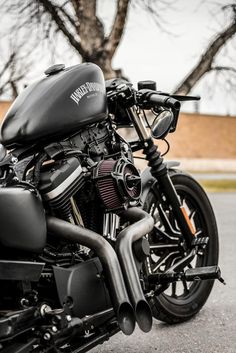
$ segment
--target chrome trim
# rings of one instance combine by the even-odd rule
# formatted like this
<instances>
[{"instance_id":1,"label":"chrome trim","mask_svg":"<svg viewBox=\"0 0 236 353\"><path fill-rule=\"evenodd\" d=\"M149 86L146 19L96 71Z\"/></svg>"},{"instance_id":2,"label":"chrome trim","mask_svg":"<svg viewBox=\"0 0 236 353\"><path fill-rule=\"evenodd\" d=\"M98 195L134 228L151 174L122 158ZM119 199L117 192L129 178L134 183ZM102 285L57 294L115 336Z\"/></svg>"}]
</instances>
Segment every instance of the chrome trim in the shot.
<instances>
[{"instance_id":1,"label":"chrome trim","mask_svg":"<svg viewBox=\"0 0 236 353\"><path fill-rule=\"evenodd\" d=\"M162 205L160 204L159 206L162 212L164 217L165 217L166 222L167 222L169 227L170 227L171 232L174 234L178 237L182 236L181 235L181 232L174 229L171 224L167 216L166 217L166 213L163 209ZM169 236L171 240L172 239L176 239L176 237L173 237Z\"/></svg>"},{"instance_id":2,"label":"chrome trim","mask_svg":"<svg viewBox=\"0 0 236 353\"><path fill-rule=\"evenodd\" d=\"M196 250L194 249L192 249L190 253L179 261L172 265L166 272L167 273L173 272L179 270L179 266L180 268L183 264L185 267L185 263L187 264L191 262L194 258L196 254Z\"/></svg>"},{"instance_id":3,"label":"chrome trim","mask_svg":"<svg viewBox=\"0 0 236 353\"><path fill-rule=\"evenodd\" d=\"M131 107L127 109L129 116L133 122L135 126L136 132L137 130L138 135L142 141L144 141L148 140L151 136L151 135L146 127L144 120L144 118L138 113L136 108L135 107Z\"/></svg>"},{"instance_id":4,"label":"chrome trim","mask_svg":"<svg viewBox=\"0 0 236 353\"><path fill-rule=\"evenodd\" d=\"M158 249L173 248L177 248L180 246L177 244L163 244L159 245L150 245L150 249L152 250L153 249Z\"/></svg>"},{"instance_id":5,"label":"chrome trim","mask_svg":"<svg viewBox=\"0 0 236 353\"><path fill-rule=\"evenodd\" d=\"M119 228L120 218L119 216L113 213L105 213L103 219L103 236L114 241L116 240L117 230Z\"/></svg>"},{"instance_id":6,"label":"chrome trim","mask_svg":"<svg viewBox=\"0 0 236 353\"><path fill-rule=\"evenodd\" d=\"M152 270L153 274L156 270L157 271L158 268L166 262L166 260L167 260L172 256L176 254L179 254L179 251L174 251L172 252L171 252L168 254L158 263L157 264ZM169 271L167 270L165 273L166 273Z\"/></svg>"}]
</instances>

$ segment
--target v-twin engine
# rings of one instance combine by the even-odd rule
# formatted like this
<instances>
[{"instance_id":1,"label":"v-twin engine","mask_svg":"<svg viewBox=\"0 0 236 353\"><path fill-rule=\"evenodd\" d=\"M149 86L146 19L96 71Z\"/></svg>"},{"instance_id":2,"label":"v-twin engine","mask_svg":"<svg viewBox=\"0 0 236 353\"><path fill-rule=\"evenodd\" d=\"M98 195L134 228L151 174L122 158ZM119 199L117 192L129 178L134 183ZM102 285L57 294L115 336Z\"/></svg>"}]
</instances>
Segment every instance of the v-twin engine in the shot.
<instances>
[{"instance_id":1,"label":"v-twin engine","mask_svg":"<svg viewBox=\"0 0 236 353\"><path fill-rule=\"evenodd\" d=\"M141 193L141 180L139 172L132 161L129 145L117 134L107 132L107 127L103 127L95 129L87 130L74 137L69 140L68 144L74 148L63 156L56 160L45 163L40 174L40 178L39 189L45 204L50 209L53 214L63 219L76 224L81 224L99 232L102 229L94 227L98 220L94 218L99 214L101 219L104 212L116 212L124 209L130 206L135 206L139 204L139 200ZM88 144L82 143L86 139L91 142Z\"/></svg>"}]
</instances>

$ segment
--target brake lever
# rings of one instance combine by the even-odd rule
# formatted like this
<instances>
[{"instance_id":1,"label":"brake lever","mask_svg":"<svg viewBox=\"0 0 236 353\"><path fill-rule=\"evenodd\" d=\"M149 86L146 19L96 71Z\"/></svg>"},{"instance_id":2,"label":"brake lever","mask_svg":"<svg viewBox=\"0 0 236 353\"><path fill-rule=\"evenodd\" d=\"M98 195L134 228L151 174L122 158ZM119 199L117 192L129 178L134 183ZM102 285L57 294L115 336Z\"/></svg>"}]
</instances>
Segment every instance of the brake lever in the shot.
<instances>
[{"instance_id":1,"label":"brake lever","mask_svg":"<svg viewBox=\"0 0 236 353\"><path fill-rule=\"evenodd\" d=\"M170 97L174 98L180 101L196 101L201 99L201 97L199 96L192 96L184 95L172 94L174 95L170 95Z\"/></svg>"}]
</instances>

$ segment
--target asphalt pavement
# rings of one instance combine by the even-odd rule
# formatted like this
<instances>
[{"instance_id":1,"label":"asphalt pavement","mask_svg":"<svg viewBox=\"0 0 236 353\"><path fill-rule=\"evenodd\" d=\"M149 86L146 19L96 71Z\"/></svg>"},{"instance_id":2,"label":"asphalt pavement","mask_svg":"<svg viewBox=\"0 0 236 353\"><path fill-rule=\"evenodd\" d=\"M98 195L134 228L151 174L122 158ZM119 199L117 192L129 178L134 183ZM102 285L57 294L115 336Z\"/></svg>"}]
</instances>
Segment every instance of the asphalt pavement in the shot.
<instances>
[{"instance_id":1,"label":"asphalt pavement","mask_svg":"<svg viewBox=\"0 0 236 353\"><path fill-rule=\"evenodd\" d=\"M177 325L168 325L155 320L151 333L146 334L142 333L137 327L134 334L128 337L119 332L107 342L93 349L90 353L122 353L126 352L131 353L192 353L236 353L236 193L210 193L209 197L213 205L218 224L220 239L220 264L223 277L227 283L226 287L217 281L209 298L204 307L196 317L185 323Z\"/></svg>"}]
</instances>

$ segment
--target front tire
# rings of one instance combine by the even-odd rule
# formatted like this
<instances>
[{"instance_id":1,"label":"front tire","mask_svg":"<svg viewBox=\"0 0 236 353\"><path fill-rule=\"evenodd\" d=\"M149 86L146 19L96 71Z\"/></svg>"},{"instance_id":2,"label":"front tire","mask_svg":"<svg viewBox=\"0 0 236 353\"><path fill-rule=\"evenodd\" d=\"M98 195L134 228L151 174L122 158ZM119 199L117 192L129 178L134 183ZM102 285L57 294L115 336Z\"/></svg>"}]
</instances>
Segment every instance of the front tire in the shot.
<instances>
[{"instance_id":1,"label":"front tire","mask_svg":"<svg viewBox=\"0 0 236 353\"><path fill-rule=\"evenodd\" d=\"M199 253L188 267L214 266L218 264L218 234L216 220L209 200L203 188L189 175L182 172L171 171L170 176L181 202L185 206L198 237L209 237L209 241L204 251ZM156 296L150 300L153 316L157 319L170 324L183 322L189 319L198 313L205 303L209 296L214 283L213 279L212 280L199 281L191 282L189 286L184 282L172 283L167 290ZM168 246L162 252L153 250L148 260L148 264L147 268L151 269L151 273L166 271L176 261L182 256L176 251L168 255ZM168 229L165 229L166 222L162 222L159 212L158 213L157 198L154 187L148 193L144 206L144 210L152 214L157 224L157 230L159 226L164 232L168 233ZM172 226L178 233L179 229L170 208L167 212L169 221ZM149 237L151 248L155 248L155 244L159 245L159 238L154 234L150 234ZM169 245L167 239L164 239L164 244ZM182 286L182 290L176 286ZM171 239L169 243L174 243Z\"/></svg>"}]
</instances>

